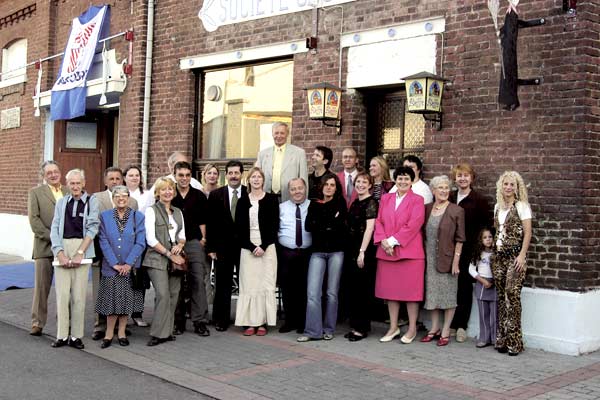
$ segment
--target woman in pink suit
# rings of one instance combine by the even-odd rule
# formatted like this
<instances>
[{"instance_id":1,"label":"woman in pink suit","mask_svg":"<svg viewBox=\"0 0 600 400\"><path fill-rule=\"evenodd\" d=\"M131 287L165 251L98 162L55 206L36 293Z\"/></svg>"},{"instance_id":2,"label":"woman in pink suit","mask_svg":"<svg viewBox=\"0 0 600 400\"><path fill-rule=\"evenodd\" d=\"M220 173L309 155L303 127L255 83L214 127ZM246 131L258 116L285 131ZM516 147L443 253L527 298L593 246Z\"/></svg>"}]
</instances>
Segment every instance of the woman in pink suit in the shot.
<instances>
[{"instance_id":1,"label":"woman in pink suit","mask_svg":"<svg viewBox=\"0 0 600 400\"><path fill-rule=\"evenodd\" d=\"M424 286L425 255L423 247L422 226L424 222L425 210L422 197L412 192L411 186L415 176L413 170L407 167L398 167L394 172L394 178L397 189L397 193L389 193L382 196L375 226L374 242L378 247L376 255L377 259L377 267L375 291L376 297L387 300L390 323L389 329L379 342L389 342L401 334L398 325L398 315L401 301L406 302L409 318L409 329L401 339L402 343L407 344L413 341L417 332L417 320L419 308L419 302L423 300Z\"/></svg>"}]
</instances>

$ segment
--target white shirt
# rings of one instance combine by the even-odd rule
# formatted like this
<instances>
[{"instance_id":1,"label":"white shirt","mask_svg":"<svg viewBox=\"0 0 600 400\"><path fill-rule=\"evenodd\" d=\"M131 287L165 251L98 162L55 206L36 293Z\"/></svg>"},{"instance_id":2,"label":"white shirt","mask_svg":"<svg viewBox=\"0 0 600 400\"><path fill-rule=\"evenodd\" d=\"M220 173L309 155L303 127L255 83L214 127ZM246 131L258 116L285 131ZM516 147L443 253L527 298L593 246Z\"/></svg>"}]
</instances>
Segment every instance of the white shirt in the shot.
<instances>
[{"instance_id":1,"label":"white shirt","mask_svg":"<svg viewBox=\"0 0 600 400\"><path fill-rule=\"evenodd\" d=\"M235 189L228 185L229 203L231 207L233 195L233 190L237 190L237 196L238 200L240 199L242 186L241 185Z\"/></svg>"},{"instance_id":2,"label":"white shirt","mask_svg":"<svg viewBox=\"0 0 600 400\"><path fill-rule=\"evenodd\" d=\"M419 181L412 184L412 188L413 192L421 196L424 200L424 204L426 205L433 202L433 196L431 191L429 187L426 183L421 180L419 180Z\"/></svg>"},{"instance_id":3,"label":"white shirt","mask_svg":"<svg viewBox=\"0 0 600 400\"><path fill-rule=\"evenodd\" d=\"M472 262L469 266L469 274L475 279L478 275L484 278L493 278L491 267L490 260L492 254L491 252L483 251L481 254L481 258L475 266Z\"/></svg>"},{"instance_id":4,"label":"white shirt","mask_svg":"<svg viewBox=\"0 0 600 400\"><path fill-rule=\"evenodd\" d=\"M146 209L145 218L146 240L148 246L153 247L160 242L156 239L155 224L155 213L153 208L150 207ZM177 230L178 225L172 215L169 215L169 223L173 229L169 229L169 234L171 242L175 243L179 240L186 241L184 222L182 222L182 226L177 239L175 238L175 234Z\"/></svg>"},{"instance_id":5,"label":"white shirt","mask_svg":"<svg viewBox=\"0 0 600 400\"><path fill-rule=\"evenodd\" d=\"M153 194L153 190L152 192L148 190L144 191L144 193L141 193L139 188L137 188L133 191L130 191L130 197L134 198L138 203L138 207L139 211L145 214L146 209L154 204L155 200Z\"/></svg>"},{"instance_id":6,"label":"white shirt","mask_svg":"<svg viewBox=\"0 0 600 400\"><path fill-rule=\"evenodd\" d=\"M499 223L498 232L498 238L496 244L498 248L501 248L503 241L505 232L504 231L504 224L509 213L509 209L497 211L499 206L496 202L494 209L494 215L498 211L498 222ZM515 205L518 215L521 221L529 219L532 219L532 212L529 204L520 201L516 201Z\"/></svg>"}]
</instances>

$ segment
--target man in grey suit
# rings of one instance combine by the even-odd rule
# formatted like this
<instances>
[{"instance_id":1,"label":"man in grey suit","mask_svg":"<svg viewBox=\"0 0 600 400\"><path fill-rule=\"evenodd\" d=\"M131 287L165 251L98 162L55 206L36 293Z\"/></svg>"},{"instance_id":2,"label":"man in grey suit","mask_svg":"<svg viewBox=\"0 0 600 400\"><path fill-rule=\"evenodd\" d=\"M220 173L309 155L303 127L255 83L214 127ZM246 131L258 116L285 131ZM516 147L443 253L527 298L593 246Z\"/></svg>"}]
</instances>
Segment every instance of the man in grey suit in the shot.
<instances>
[{"instance_id":1,"label":"man in grey suit","mask_svg":"<svg viewBox=\"0 0 600 400\"><path fill-rule=\"evenodd\" d=\"M64 196L69 191L61 185L61 174L59 166L52 160L43 162L40 172L45 184L30 189L28 197L28 215L31 228L34 235L33 253L32 257L35 261L35 281L31 315L32 319L31 336L41 336L47 319L47 300L51 287L54 271L52 266L53 256L51 249L50 232L56 201Z\"/></svg>"},{"instance_id":2,"label":"man in grey suit","mask_svg":"<svg viewBox=\"0 0 600 400\"><path fill-rule=\"evenodd\" d=\"M95 193L94 196L98 202L99 210L99 214L107 210L114 208L112 197L112 189L116 186L123 185L123 173L121 169L115 166L107 168L104 172L104 183L107 188L105 191ZM102 255L97 237L94 244L96 256L96 260L92 265L92 275L93 297L93 302L97 300L100 278L100 273L102 261ZM99 340L105 337L106 324L106 320L105 316L96 314L94 329L92 336L92 340ZM135 210L138 210L138 205L136 200L130 196L128 202L128 206Z\"/></svg>"},{"instance_id":3,"label":"man in grey suit","mask_svg":"<svg viewBox=\"0 0 600 400\"><path fill-rule=\"evenodd\" d=\"M289 200L288 184L291 179L298 178L303 178L306 182L308 181L307 162L305 151L298 147L287 143L287 139L289 135L289 128L287 124L283 122L275 122L272 127L272 132L275 145L259 152L256 164L265 174L264 191L276 194L280 196L280 203Z\"/></svg>"}]
</instances>

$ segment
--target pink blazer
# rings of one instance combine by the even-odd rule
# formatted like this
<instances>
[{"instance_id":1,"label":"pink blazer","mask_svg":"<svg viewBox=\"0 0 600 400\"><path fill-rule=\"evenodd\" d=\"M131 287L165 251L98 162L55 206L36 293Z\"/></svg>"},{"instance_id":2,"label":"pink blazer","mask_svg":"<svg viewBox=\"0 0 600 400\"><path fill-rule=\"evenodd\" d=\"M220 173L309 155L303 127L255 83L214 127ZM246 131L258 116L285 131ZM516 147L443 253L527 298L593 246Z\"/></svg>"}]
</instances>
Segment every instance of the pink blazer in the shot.
<instances>
[{"instance_id":1,"label":"pink blazer","mask_svg":"<svg viewBox=\"0 0 600 400\"><path fill-rule=\"evenodd\" d=\"M358 196L355 189L352 191L352 195L351 196L350 201L348 201L346 193L346 176L347 174L343 171L337 173L337 175L340 181L342 188L344 200L345 198L347 205L348 210L350 206Z\"/></svg>"},{"instance_id":2,"label":"pink blazer","mask_svg":"<svg viewBox=\"0 0 600 400\"><path fill-rule=\"evenodd\" d=\"M399 242L399 246L394 246L394 255L388 256L380 245L377 249L376 257L383 260L391 261L395 261L403 259L425 259L425 254L423 246L422 226L425 220L425 208L422 197L409 190L396 211L395 204L396 193L391 193L383 194L381 199L379 210L375 225L374 242L377 246L383 240L393 236Z\"/></svg>"}]
</instances>

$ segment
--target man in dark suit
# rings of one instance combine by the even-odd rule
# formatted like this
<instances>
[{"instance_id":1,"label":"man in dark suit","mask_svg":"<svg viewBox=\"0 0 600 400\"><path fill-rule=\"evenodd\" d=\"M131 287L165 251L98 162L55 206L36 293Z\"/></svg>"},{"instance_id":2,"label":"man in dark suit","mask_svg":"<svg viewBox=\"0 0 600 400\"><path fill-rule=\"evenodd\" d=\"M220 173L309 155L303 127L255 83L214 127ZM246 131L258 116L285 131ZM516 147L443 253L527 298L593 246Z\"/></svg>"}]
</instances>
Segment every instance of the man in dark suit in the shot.
<instances>
[{"instance_id":1,"label":"man in dark suit","mask_svg":"<svg viewBox=\"0 0 600 400\"><path fill-rule=\"evenodd\" d=\"M240 199L248 196L246 187L241 184L243 169L242 163L236 160L232 160L227 163L225 168L228 185L212 191L208 199L208 215L206 227L206 250L215 263L216 287L213 308L213 318L218 332L227 330L231 322L231 297L233 273L236 265L239 269L240 251L241 250L239 228L236 222L240 220L237 214L242 211L237 205Z\"/></svg>"},{"instance_id":2,"label":"man in dark suit","mask_svg":"<svg viewBox=\"0 0 600 400\"><path fill-rule=\"evenodd\" d=\"M104 191L93 194L98 201L99 213L114 208L112 196L112 189L116 186L123 185L123 173L120 168L112 166L107 168L104 172L104 183L107 189ZM96 301L98 294L100 280L102 260L102 253L100 249L98 237L94 243L96 254L96 260L92 265L92 281L93 301ZM106 326L106 317L100 314L96 314L92 339L97 340L104 338ZM138 211L138 203L133 197L129 197L128 202L128 206L134 210Z\"/></svg>"},{"instance_id":3,"label":"man in dark suit","mask_svg":"<svg viewBox=\"0 0 600 400\"><path fill-rule=\"evenodd\" d=\"M53 278L53 254L51 250L50 232L56 201L64 196L69 191L60 183L61 175L59 166L52 160L43 162L40 172L45 184L30 189L28 199L28 214L30 225L34 235L33 253L32 257L35 261L35 281L32 308L32 325L30 334L34 336L41 336L47 319L47 301Z\"/></svg>"}]
</instances>

